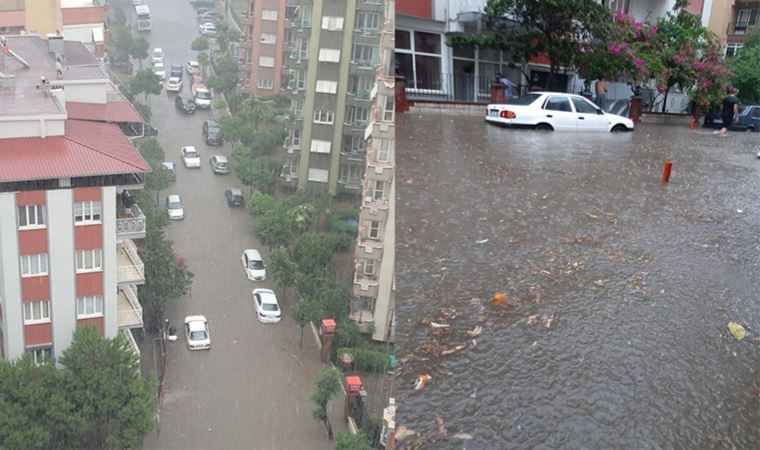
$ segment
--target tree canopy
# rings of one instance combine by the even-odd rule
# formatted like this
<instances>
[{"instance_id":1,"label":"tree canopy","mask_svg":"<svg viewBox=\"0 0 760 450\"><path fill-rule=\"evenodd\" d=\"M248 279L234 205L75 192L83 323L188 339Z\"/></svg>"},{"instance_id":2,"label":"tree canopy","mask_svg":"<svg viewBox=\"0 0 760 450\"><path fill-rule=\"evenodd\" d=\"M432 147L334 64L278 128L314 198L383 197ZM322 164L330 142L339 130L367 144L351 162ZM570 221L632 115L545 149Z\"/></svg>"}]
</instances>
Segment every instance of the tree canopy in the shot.
<instances>
[{"instance_id":1,"label":"tree canopy","mask_svg":"<svg viewBox=\"0 0 760 450\"><path fill-rule=\"evenodd\" d=\"M728 58L728 64L734 74L731 81L733 86L739 89L739 99L745 104L755 104L760 103L760 27L755 26L750 29L745 37L744 45L735 56Z\"/></svg>"}]
</instances>

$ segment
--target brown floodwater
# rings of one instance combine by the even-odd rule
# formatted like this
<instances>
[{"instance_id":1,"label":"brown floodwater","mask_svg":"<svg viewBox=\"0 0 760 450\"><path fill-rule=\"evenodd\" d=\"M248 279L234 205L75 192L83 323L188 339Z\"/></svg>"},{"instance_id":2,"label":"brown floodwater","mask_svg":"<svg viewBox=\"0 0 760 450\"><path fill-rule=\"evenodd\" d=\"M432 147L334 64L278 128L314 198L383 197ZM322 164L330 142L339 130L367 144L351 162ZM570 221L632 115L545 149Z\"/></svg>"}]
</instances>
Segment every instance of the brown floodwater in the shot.
<instances>
[{"instance_id":1,"label":"brown floodwater","mask_svg":"<svg viewBox=\"0 0 760 450\"><path fill-rule=\"evenodd\" d=\"M397 423L416 433L404 442L437 449L584 448L760 448L760 289L757 281L760 256L760 163L756 156L760 134L736 133L723 138L682 126L640 125L634 133L551 133L506 129L485 124L482 118L405 114L397 117L397 353L399 361ZM742 324L749 333L741 342L733 338L726 327L731 320ZM665 159L674 161L670 185L660 183ZM413 382L421 372L433 376L425 388L415 392ZM490 302L496 292L507 294L505 305Z\"/></svg>"}]
</instances>

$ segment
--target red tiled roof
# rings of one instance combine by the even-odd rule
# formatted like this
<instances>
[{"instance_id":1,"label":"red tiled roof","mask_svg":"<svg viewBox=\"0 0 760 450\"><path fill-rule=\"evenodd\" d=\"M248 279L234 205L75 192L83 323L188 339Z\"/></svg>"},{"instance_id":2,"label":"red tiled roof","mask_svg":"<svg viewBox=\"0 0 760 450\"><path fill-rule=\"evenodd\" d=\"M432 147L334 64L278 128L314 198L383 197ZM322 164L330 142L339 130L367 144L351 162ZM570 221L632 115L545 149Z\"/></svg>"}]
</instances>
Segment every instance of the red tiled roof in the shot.
<instances>
[{"instance_id":1,"label":"red tiled roof","mask_svg":"<svg viewBox=\"0 0 760 450\"><path fill-rule=\"evenodd\" d=\"M143 120L129 102L121 101L115 101L102 104L71 102L66 102L66 108L69 119L108 122L143 122Z\"/></svg>"},{"instance_id":2,"label":"red tiled roof","mask_svg":"<svg viewBox=\"0 0 760 450\"><path fill-rule=\"evenodd\" d=\"M62 8L62 19L63 25L74 25L85 24L104 23L106 15L104 6L91 6L93 7Z\"/></svg>"},{"instance_id":3,"label":"red tiled roof","mask_svg":"<svg viewBox=\"0 0 760 450\"><path fill-rule=\"evenodd\" d=\"M65 123L65 136L0 139L0 182L120 174L151 171L149 166L138 152L123 134L117 125L68 119Z\"/></svg>"},{"instance_id":4,"label":"red tiled roof","mask_svg":"<svg viewBox=\"0 0 760 450\"><path fill-rule=\"evenodd\" d=\"M17 10L15 11L0 11L0 27L21 27L25 26L25 10Z\"/></svg>"}]
</instances>

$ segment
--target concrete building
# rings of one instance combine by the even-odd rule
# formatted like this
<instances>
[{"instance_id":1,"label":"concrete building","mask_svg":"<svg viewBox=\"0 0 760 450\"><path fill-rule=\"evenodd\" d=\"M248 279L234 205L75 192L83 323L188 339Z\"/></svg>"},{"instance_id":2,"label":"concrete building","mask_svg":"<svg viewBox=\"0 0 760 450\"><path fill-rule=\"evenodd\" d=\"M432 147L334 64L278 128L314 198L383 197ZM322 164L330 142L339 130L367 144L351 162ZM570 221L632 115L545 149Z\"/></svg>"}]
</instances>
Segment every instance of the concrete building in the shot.
<instances>
[{"instance_id":1,"label":"concrete building","mask_svg":"<svg viewBox=\"0 0 760 450\"><path fill-rule=\"evenodd\" d=\"M372 100L369 95L375 83L375 72L379 62L379 36L384 14L384 0L288 0L286 11L286 24L283 72L292 104L286 143L287 161L281 173L283 184L295 187L318 186L333 195L344 193L358 195L362 189L366 151L365 129L369 123Z\"/></svg>"},{"instance_id":2,"label":"concrete building","mask_svg":"<svg viewBox=\"0 0 760 450\"><path fill-rule=\"evenodd\" d=\"M372 101L369 123L364 132L366 156L358 232L355 249L355 263L353 297L350 307L350 317L367 331L372 324L373 339L380 341L393 341L395 337L395 283L394 279L395 257L395 129L394 125L395 105L395 76L393 71L394 31L394 18L393 1L387 1L384 21L380 35L380 64L375 73L376 83L368 96Z\"/></svg>"},{"instance_id":3,"label":"concrete building","mask_svg":"<svg viewBox=\"0 0 760 450\"><path fill-rule=\"evenodd\" d=\"M96 325L104 336L110 338L123 331L135 351L140 353L129 330L143 327L142 309L138 300L136 286L145 282L144 267L132 239L145 238L145 218L137 204L129 210L118 207L124 190L142 188L149 167L121 130L143 121L115 90L103 68L83 44L52 37L46 40L36 36L13 36L5 38L0 56L0 232L0 355L11 360L29 351L38 362L60 355L69 345L76 327L86 324Z\"/></svg>"},{"instance_id":4,"label":"concrete building","mask_svg":"<svg viewBox=\"0 0 760 450\"><path fill-rule=\"evenodd\" d=\"M90 51L100 58L104 55L106 39L106 6L94 0L5 0L0 3L0 35L14 35L23 33L36 34L42 36L61 34L67 40L83 42Z\"/></svg>"},{"instance_id":5,"label":"concrete building","mask_svg":"<svg viewBox=\"0 0 760 450\"><path fill-rule=\"evenodd\" d=\"M727 37L726 56L733 56L743 47L745 36L749 29L757 25L760 14L760 1L735 0L728 23Z\"/></svg>"},{"instance_id":6,"label":"concrete building","mask_svg":"<svg viewBox=\"0 0 760 450\"><path fill-rule=\"evenodd\" d=\"M265 97L279 94L282 88L282 72L285 40L286 0L249 0L244 3L244 8L238 17L234 17L240 28L243 37L239 45L238 53L240 72L240 88L255 95Z\"/></svg>"}]
</instances>

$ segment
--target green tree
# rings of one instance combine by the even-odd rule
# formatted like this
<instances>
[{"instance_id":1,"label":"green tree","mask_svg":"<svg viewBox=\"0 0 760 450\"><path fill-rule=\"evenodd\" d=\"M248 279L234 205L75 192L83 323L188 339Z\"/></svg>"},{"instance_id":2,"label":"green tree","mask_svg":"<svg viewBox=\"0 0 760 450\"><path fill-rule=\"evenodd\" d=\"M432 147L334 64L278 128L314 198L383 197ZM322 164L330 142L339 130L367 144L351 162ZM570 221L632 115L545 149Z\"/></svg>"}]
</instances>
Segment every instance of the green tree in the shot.
<instances>
[{"instance_id":1,"label":"green tree","mask_svg":"<svg viewBox=\"0 0 760 450\"><path fill-rule=\"evenodd\" d=\"M365 434L361 431L355 435L349 432L341 432L336 435L336 450L373 450L374 448Z\"/></svg>"},{"instance_id":2,"label":"green tree","mask_svg":"<svg viewBox=\"0 0 760 450\"><path fill-rule=\"evenodd\" d=\"M341 320L337 322L335 344L336 348L348 348L359 347L366 345L366 341L362 337L360 328L356 322L352 320Z\"/></svg>"},{"instance_id":3,"label":"green tree","mask_svg":"<svg viewBox=\"0 0 760 450\"><path fill-rule=\"evenodd\" d=\"M327 368L321 372L316 382L316 388L311 398L316 405L316 409L313 412L315 419L323 423L327 430L329 439L333 440L333 433L327 410L327 405L330 399L337 395L340 390L339 371L334 368Z\"/></svg>"},{"instance_id":4,"label":"green tree","mask_svg":"<svg viewBox=\"0 0 760 450\"><path fill-rule=\"evenodd\" d=\"M142 71L143 60L148 58L149 42L143 37L141 36L137 38L132 40L130 48L129 53L132 58L137 59L139 64L139 67Z\"/></svg>"},{"instance_id":5,"label":"green tree","mask_svg":"<svg viewBox=\"0 0 760 450\"><path fill-rule=\"evenodd\" d=\"M298 272L295 281L295 285L302 298L317 299L322 291L330 287L332 282L325 271L321 272L315 273L306 273Z\"/></svg>"},{"instance_id":6,"label":"green tree","mask_svg":"<svg viewBox=\"0 0 760 450\"><path fill-rule=\"evenodd\" d=\"M287 249L283 247L278 247L271 251L269 257L269 263L268 268L273 275L278 287L282 292L283 299L287 302L287 296L288 290L296 285L296 281L298 268L296 264L290 260Z\"/></svg>"},{"instance_id":7,"label":"green tree","mask_svg":"<svg viewBox=\"0 0 760 450\"><path fill-rule=\"evenodd\" d=\"M248 208L251 215L255 217L265 215L276 208L274 198L268 194L260 192L254 192L251 196L248 202Z\"/></svg>"},{"instance_id":8,"label":"green tree","mask_svg":"<svg viewBox=\"0 0 760 450\"><path fill-rule=\"evenodd\" d=\"M287 213L288 215L294 223L297 232L302 233L309 229L316 216L316 208L312 205L308 203L304 203L288 210Z\"/></svg>"},{"instance_id":9,"label":"green tree","mask_svg":"<svg viewBox=\"0 0 760 450\"><path fill-rule=\"evenodd\" d=\"M164 169L163 164L166 154L156 139L149 139L141 144L139 148L141 154L151 167L152 171L145 174L145 188L155 192L157 200L159 191L168 188L171 182L170 174Z\"/></svg>"},{"instance_id":10,"label":"green tree","mask_svg":"<svg viewBox=\"0 0 760 450\"><path fill-rule=\"evenodd\" d=\"M71 346L64 351L59 361L62 367L62 384L73 402L77 413L81 415L87 425L82 437L81 446L91 448L116 447L123 448L140 446L145 435L153 428L153 394L155 387L152 380L140 378L139 357L130 348L125 338L120 334L113 339L100 338L100 331L91 325L76 328Z\"/></svg>"},{"instance_id":11,"label":"green tree","mask_svg":"<svg viewBox=\"0 0 760 450\"><path fill-rule=\"evenodd\" d=\"M121 22L117 22L112 26L111 33L111 39L109 53L109 57L112 62L124 64L129 62L130 55L133 48L133 37L130 30Z\"/></svg>"},{"instance_id":12,"label":"green tree","mask_svg":"<svg viewBox=\"0 0 760 450\"><path fill-rule=\"evenodd\" d=\"M145 122L150 122L152 115L152 111L150 107L143 103L137 100L133 100L132 105L135 109L138 112Z\"/></svg>"},{"instance_id":13,"label":"green tree","mask_svg":"<svg viewBox=\"0 0 760 450\"><path fill-rule=\"evenodd\" d=\"M222 52L230 52L230 44L233 42L238 42L242 36L238 30L229 26L225 21L217 21L216 24L217 29L216 36L216 41L219 48Z\"/></svg>"},{"instance_id":14,"label":"green tree","mask_svg":"<svg viewBox=\"0 0 760 450\"><path fill-rule=\"evenodd\" d=\"M739 97L742 103L747 104L756 104L760 102L760 46L744 46L739 53L739 54L728 59L728 64L734 75L731 82L733 86L739 89ZM755 28L760 30L760 27Z\"/></svg>"},{"instance_id":15,"label":"green tree","mask_svg":"<svg viewBox=\"0 0 760 450\"><path fill-rule=\"evenodd\" d=\"M328 317L333 318L339 321L343 319L348 313L348 302L349 296L344 287L338 284L333 281L320 290L315 300L319 302L323 310L323 317Z\"/></svg>"},{"instance_id":16,"label":"green tree","mask_svg":"<svg viewBox=\"0 0 760 450\"><path fill-rule=\"evenodd\" d=\"M137 72L134 77L129 80L127 84L127 88L132 95L138 95L142 93L145 95L145 101L147 104L150 93L156 95L161 93L160 77L151 70L149 69L142 69Z\"/></svg>"},{"instance_id":17,"label":"green tree","mask_svg":"<svg viewBox=\"0 0 760 450\"><path fill-rule=\"evenodd\" d=\"M316 233L304 233L298 240L294 249L294 259L298 265L300 271L307 274L318 273L324 273L327 269L327 265L333 252L334 246L334 241L330 236Z\"/></svg>"},{"instance_id":18,"label":"green tree","mask_svg":"<svg viewBox=\"0 0 760 450\"><path fill-rule=\"evenodd\" d=\"M208 39L204 36L199 36L192 42L191 47L192 50L198 52L204 52L209 50L209 44Z\"/></svg>"},{"instance_id":19,"label":"green tree","mask_svg":"<svg viewBox=\"0 0 760 450\"><path fill-rule=\"evenodd\" d=\"M262 244L267 245L270 251L276 247L288 247L293 234L293 223L282 210L276 209L265 215L256 229L255 234Z\"/></svg>"},{"instance_id":20,"label":"green tree","mask_svg":"<svg viewBox=\"0 0 760 450\"><path fill-rule=\"evenodd\" d=\"M295 320L299 325L300 329L300 335L299 348L302 347L304 328L311 322L317 321L322 318L323 309L321 304L315 301L303 298L296 302L293 308L292 313Z\"/></svg>"},{"instance_id":21,"label":"green tree","mask_svg":"<svg viewBox=\"0 0 760 450\"><path fill-rule=\"evenodd\" d=\"M232 93L235 89L239 81L239 71L237 61L228 53L224 52L215 57L213 63L216 75L209 77L207 84L215 90L224 92L225 94Z\"/></svg>"}]
</instances>

